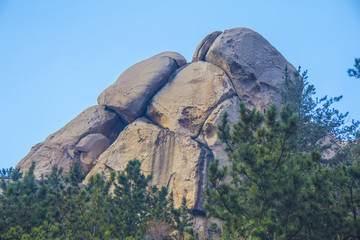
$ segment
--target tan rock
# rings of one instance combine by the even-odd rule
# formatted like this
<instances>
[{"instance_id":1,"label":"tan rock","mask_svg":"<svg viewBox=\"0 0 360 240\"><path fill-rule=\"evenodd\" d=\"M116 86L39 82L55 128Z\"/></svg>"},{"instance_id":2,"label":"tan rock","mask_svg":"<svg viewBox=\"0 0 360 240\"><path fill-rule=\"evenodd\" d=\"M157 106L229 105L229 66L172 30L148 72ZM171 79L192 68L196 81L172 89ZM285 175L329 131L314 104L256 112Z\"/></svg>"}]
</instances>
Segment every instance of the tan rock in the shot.
<instances>
[{"instance_id":1,"label":"tan rock","mask_svg":"<svg viewBox=\"0 0 360 240\"><path fill-rule=\"evenodd\" d=\"M283 83L284 71L286 65L290 71L297 71L268 41L259 34L247 28L236 28L227 30L217 37L205 56L205 61L212 63L225 70L231 79L238 95L248 108L255 107L262 112L273 103L281 104L281 88Z\"/></svg>"},{"instance_id":2,"label":"tan rock","mask_svg":"<svg viewBox=\"0 0 360 240\"><path fill-rule=\"evenodd\" d=\"M167 83L170 75L176 68L177 70L179 64L183 64L185 60L181 55L173 52L165 52L135 64L123 72L119 77L115 83L106 89L99 95L98 100L99 104L110 108L117 112L128 124L145 113L146 106L151 97L163 86Z\"/></svg>"},{"instance_id":3,"label":"tan rock","mask_svg":"<svg viewBox=\"0 0 360 240\"><path fill-rule=\"evenodd\" d=\"M223 32L220 31L215 31L206 36L197 46L195 52L193 56L192 62L194 62L204 60L204 58L208 50L217 37Z\"/></svg>"},{"instance_id":4,"label":"tan rock","mask_svg":"<svg viewBox=\"0 0 360 240\"><path fill-rule=\"evenodd\" d=\"M100 133L112 141L117 136L119 132L124 126L117 114L111 111L107 110L102 106L94 106L85 110L75 118L58 131L46 138L45 141L34 146L28 154L16 165L23 171L29 168L33 160L36 164L34 173L37 178L39 178L43 175L47 175L51 172L52 166L56 165L64 169L64 173L68 172L73 163L76 159L75 148L79 141L84 137L90 134L96 133Z\"/></svg>"},{"instance_id":5,"label":"tan rock","mask_svg":"<svg viewBox=\"0 0 360 240\"><path fill-rule=\"evenodd\" d=\"M75 154L78 155L78 160L79 158L80 162L84 167L87 173L89 171L93 166L94 161L98 158L100 154L104 152L110 145L110 142L108 138L103 135L99 133L94 133L96 134L90 134L81 139L75 148Z\"/></svg>"},{"instance_id":6,"label":"tan rock","mask_svg":"<svg viewBox=\"0 0 360 240\"><path fill-rule=\"evenodd\" d=\"M219 159L219 165L229 164L227 153L225 151L225 144L221 142L219 138L217 133L218 129L218 125L221 124L224 113L227 112L228 116L228 121L231 126L240 119L239 106L239 97L235 96L230 99L227 99L222 102L214 109L206 120L201 130L201 132L198 138L199 141L203 142L210 148L214 155L215 159Z\"/></svg>"},{"instance_id":7,"label":"tan rock","mask_svg":"<svg viewBox=\"0 0 360 240\"><path fill-rule=\"evenodd\" d=\"M153 98L148 106L147 115L149 118L164 128L168 128L172 131L182 131L193 137L198 135L201 127L204 122L213 109L217 106L217 104L225 99L232 97L235 93L229 78L223 70L210 63L199 61L190 64L177 73L172 76L168 84L161 89Z\"/></svg>"},{"instance_id":8,"label":"tan rock","mask_svg":"<svg viewBox=\"0 0 360 240\"><path fill-rule=\"evenodd\" d=\"M151 184L155 184L159 186L166 186L169 191L173 191L175 205L180 207L182 198L183 197L187 198L188 207L198 214L202 213L202 205L204 201L204 196L203 192L207 183L207 167L209 162L213 160L212 153L198 143L182 133L176 133L159 127L153 124L147 118L140 118L129 125L121 132L118 138L105 152L101 154L96 164L88 175L84 182L88 181L90 176L96 173L100 173L106 177L111 169L118 171L125 169L127 162L136 158L142 163L141 168L145 174L153 173L153 178Z\"/></svg>"}]
</instances>

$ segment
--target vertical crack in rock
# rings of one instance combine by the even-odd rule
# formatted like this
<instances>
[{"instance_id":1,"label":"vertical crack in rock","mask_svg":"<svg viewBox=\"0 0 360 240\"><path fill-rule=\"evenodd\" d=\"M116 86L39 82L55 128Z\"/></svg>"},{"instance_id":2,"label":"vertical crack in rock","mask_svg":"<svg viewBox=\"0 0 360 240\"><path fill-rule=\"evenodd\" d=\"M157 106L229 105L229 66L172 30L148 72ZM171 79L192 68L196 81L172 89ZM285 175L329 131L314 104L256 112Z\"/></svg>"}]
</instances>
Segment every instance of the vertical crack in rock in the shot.
<instances>
[{"instance_id":1,"label":"vertical crack in rock","mask_svg":"<svg viewBox=\"0 0 360 240\"><path fill-rule=\"evenodd\" d=\"M228 76L223 70L210 63L201 61L192 63L172 77L166 86L154 96L145 115L161 126L175 132L181 131L188 135L193 137L198 135L200 128L207 116L217 104L227 98L231 97L236 93Z\"/></svg>"},{"instance_id":2,"label":"vertical crack in rock","mask_svg":"<svg viewBox=\"0 0 360 240\"><path fill-rule=\"evenodd\" d=\"M194 207L191 211L194 216L206 216L206 212L203 208L203 204L205 203L205 190L208 186L208 168L210 163L214 161L214 155L210 149L205 145L198 141L196 141L202 150L201 153L197 167L197 172L199 176L198 183L197 200Z\"/></svg>"},{"instance_id":3,"label":"vertical crack in rock","mask_svg":"<svg viewBox=\"0 0 360 240\"><path fill-rule=\"evenodd\" d=\"M167 185L167 189L169 193L169 188L171 180L175 173L176 175L176 172L175 172L174 172L170 175Z\"/></svg>"}]
</instances>

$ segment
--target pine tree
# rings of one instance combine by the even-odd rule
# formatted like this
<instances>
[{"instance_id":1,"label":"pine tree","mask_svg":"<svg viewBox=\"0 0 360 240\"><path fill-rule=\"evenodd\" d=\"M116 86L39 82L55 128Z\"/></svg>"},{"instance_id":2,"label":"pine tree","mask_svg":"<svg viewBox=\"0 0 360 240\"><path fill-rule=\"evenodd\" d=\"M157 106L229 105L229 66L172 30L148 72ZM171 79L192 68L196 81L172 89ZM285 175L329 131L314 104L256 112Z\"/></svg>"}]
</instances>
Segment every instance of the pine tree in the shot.
<instances>
[{"instance_id":1,"label":"pine tree","mask_svg":"<svg viewBox=\"0 0 360 240\"><path fill-rule=\"evenodd\" d=\"M223 236L228 239L250 236L261 239L265 239L277 237L289 239L299 238L304 239L313 238L323 239L336 237L336 233L333 229L338 218L332 210L334 204L331 199L332 189L332 183L328 177L330 170L321 166L321 155L317 152L307 153L297 152L297 138L298 124L297 115L292 113L290 106L285 106L280 113L280 120L276 119L277 114L275 104L266 111L266 118L256 110L248 111L242 102L240 108L240 120L232 126L234 130L230 131L226 114L219 126L219 137L225 144L231 165L220 168L218 160L211 164L209 170L209 180L211 188L206 189L207 202L205 206L210 216L223 220Z\"/></svg>"},{"instance_id":2,"label":"pine tree","mask_svg":"<svg viewBox=\"0 0 360 240\"><path fill-rule=\"evenodd\" d=\"M146 191L148 183L151 179L151 175L146 176L141 173L140 165L140 161L135 159L128 162L128 163L124 171L120 172L117 177L115 184L114 194L115 194L113 201L114 205L114 216L113 221L115 225L116 233L116 237L120 238L125 236L134 237L141 235L141 228L145 221L147 213L146 209L149 196Z\"/></svg>"},{"instance_id":3,"label":"pine tree","mask_svg":"<svg viewBox=\"0 0 360 240\"><path fill-rule=\"evenodd\" d=\"M355 58L355 62L354 67L353 69L348 69L348 75L351 77L360 78L360 58Z\"/></svg>"},{"instance_id":4,"label":"pine tree","mask_svg":"<svg viewBox=\"0 0 360 240\"><path fill-rule=\"evenodd\" d=\"M349 112L343 113L333 107L333 105L341 100L343 96L333 97L329 98L325 96L321 98L315 97L316 93L315 85L309 83L308 80L307 71L302 72L300 66L297 72L290 73L286 67L283 86L284 90L282 93L283 102L289 104L292 111L298 114L298 146L300 151L310 152L314 149L323 152L342 141L347 141L355 139L357 129L359 125L359 121L352 120L349 124L347 120ZM322 141L325 137L331 142L327 145Z\"/></svg>"}]
</instances>

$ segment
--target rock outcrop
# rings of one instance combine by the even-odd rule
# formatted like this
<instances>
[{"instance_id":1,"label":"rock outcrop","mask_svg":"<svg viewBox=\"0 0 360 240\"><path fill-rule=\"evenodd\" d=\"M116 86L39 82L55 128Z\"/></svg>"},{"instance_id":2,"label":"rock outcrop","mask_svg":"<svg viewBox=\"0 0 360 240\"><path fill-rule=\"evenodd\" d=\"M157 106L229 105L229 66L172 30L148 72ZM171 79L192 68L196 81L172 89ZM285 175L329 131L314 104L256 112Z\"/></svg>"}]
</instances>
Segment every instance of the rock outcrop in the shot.
<instances>
[{"instance_id":1,"label":"rock outcrop","mask_svg":"<svg viewBox=\"0 0 360 240\"><path fill-rule=\"evenodd\" d=\"M106 150L99 145L105 144L98 141L96 141L92 144L87 144L89 135L97 133L102 135L108 139L109 143L115 140L118 134L123 129L124 125L118 115L112 111L107 110L102 106L94 106L85 110L58 131L46 138L45 141L34 146L28 154L19 162L17 166L24 170L29 168L32 162L36 163L34 172L36 177L39 178L50 173L54 165L63 168L65 174L68 171L75 161L81 159L77 158L76 149L78 144L78 151L82 141L86 147L79 151L90 153L97 153L94 155L100 155L99 150ZM92 162L89 162L89 159L82 159L86 161L83 166L87 169L91 166L92 168Z\"/></svg>"},{"instance_id":2,"label":"rock outcrop","mask_svg":"<svg viewBox=\"0 0 360 240\"><path fill-rule=\"evenodd\" d=\"M230 77L238 95L248 108L256 107L257 109L262 111L267 108L272 103L282 104L281 91L283 80L285 67L287 66L290 72L297 71L268 41L259 34L247 28L235 28L227 30L217 37L207 52L205 57L205 61L215 64L224 70Z\"/></svg>"},{"instance_id":3,"label":"rock outcrop","mask_svg":"<svg viewBox=\"0 0 360 240\"><path fill-rule=\"evenodd\" d=\"M90 176L96 173L100 173L105 176L108 176L110 170L120 171L125 169L127 162L136 158L142 163L141 167L143 172L147 174L153 173L151 185L166 186L174 195L174 204L179 207L184 196L187 199L188 207L194 211L201 212L204 201L204 190L207 184L207 164L213 160L213 156L211 152L201 144L193 140L187 135L180 132L173 132L167 129L160 128L145 118L140 118L130 124L122 131L117 139L99 158L96 164L88 175L86 182Z\"/></svg>"},{"instance_id":4,"label":"rock outcrop","mask_svg":"<svg viewBox=\"0 0 360 240\"><path fill-rule=\"evenodd\" d=\"M170 79L168 84L160 91L155 95L148 107L146 115L152 120L162 127L167 128L173 131L183 131L192 137L197 136L202 125L213 109L222 101L232 96L236 93L233 89L232 84L226 73L221 69L210 63L201 61L192 63L184 68Z\"/></svg>"},{"instance_id":5,"label":"rock outcrop","mask_svg":"<svg viewBox=\"0 0 360 240\"><path fill-rule=\"evenodd\" d=\"M28 155L18 163L18 167L25 171L34 160L36 163L35 173L37 177L49 173L55 164L67 171L76 159L80 160L83 167L88 173L84 183L95 173L100 173L106 178L111 170L123 170L128 162L135 158L140 159L142 171L146 174L154 173L151 184L164 186L173 191L176 206L180 205L182 197L186 197L188 206L196 216L204 216L202 205L204 201L204 190L207 185L207 165L216 158L220 159L221 164L228 164L227 156L224 150L224 146L218 139L216 129L222 118L224 112L228 112L230 122L235 123L239 117L238 108L239 101L244 101L248 108L256 107L262 111L274 102L281 104L281 93L285 66L291 71L295 69L270 43L257 33L247 28L236 28L222 32L216 31L205 37L197 46L192 63L187 63L184 57L174 52L164 52L133 65L121 74L117 81L101 93L98 99L99 106L90 107L57 132L51 135L42 143L35 145Z\"/></svg>"}]
</instances>

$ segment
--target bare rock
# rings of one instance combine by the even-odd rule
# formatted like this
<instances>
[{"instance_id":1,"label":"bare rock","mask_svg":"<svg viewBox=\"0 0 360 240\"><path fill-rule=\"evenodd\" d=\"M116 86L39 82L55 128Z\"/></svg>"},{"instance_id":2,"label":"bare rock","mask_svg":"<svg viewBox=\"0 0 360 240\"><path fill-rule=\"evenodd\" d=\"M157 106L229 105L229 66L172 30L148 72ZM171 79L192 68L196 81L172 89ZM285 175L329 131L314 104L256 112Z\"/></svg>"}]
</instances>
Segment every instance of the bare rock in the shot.
<instances>
[{"instance_id":1,"label":"bare rock","mask_svg":"<svg viewBox=\"0 0 360 240\"><path fill-rule=\"evenodd\" d=\"M154 97L148 107L147 116L159 125L172 131L182 131L193 137L198 135L201 127L208 116L218 103L226 99L231 97L235 94L230 79L224 71L211 63L207 63L202 61L198 61L190 64L172 76L168 84L161 89Z\"/></svg>"},{"instance_id":2,"label":"bare rock","mask_svg":"<svg viewBox=\"0 0 360 240\"><path fill-rule=\"evenodd\" d=\"M112 141L115 139L120 131L124 126L117 114L111 111L107 110L102 106L94 106L85 110L58 131L47 137L45 141L34 146L28 154L16 165L23 171L27 170L33 161L36 163L34 172L36 177L39 178L50 173L54 165L62 168L66 174L76 159L75 148L80 140L90 134L99 133ZM92 151L90 147L88 151Z\"/></svg>"},{"instance_id":3,"label":"bare rock","mask_svg":"<svg viewBox=\"0 0 360 240\"><path fill-rule=\"evenodd\" d=\"M197 46L194 54L192 60L192 62L201 61L199 60L204 60L204 58L206 54L210 47L218 36L223 32L220 31L215 31L206 36Z\"/></svg>"},{"instance_id":4,"label":"bare rock","mask_svg":"<svg viewBox=\"0 0 360 240\"><path fill-rule=\"evenodd\" d=\"M187 62L185 58L180 54L175 52L170 51L166 51L168 52L165 52L155 55L155 57L160 57L165 56L170 58L174 60L177 64L179 68L186 64Z\"/></svg>"},{"instance_id":5,"label":"bare rock","mask_svg":"<svg viewBox=\"0 0 360 240\"><path fill-rule=\"evenodd\" d=\"M159 186L163 186L167 187L169 191L173 191L175 206L180 206L182 198L185 197L189 208L193 210L194 214L203 214L202 205L204 202L204 190L207 184L207 171L208 163L214 159L212 153L200 144L182 133L176 133L159 127L153 124L147 118L140 118L129 125L122 131L116 141L104 152L99 157L97 163L88 175L84 182L88 182L90 176L100 172L104 176L108 176L110 170L120 171L125 169L126 165L130 160L137 159L141 162L142 171L146 174L153 173L151 185L155 184Z\"/></svg>"},{"instance_id":6,"label":"bare rock","mask_svg":"<svg viewBox=\"0 0 360 240\"><path fill-rule=\"evenodd\" d=\"M266 39L256 32L246 28L236 28L227 30L217 37L205 56L205 61L212 63L225 70L231 79L238 95L248 108L256 107L258 110L263 111L273 103L282 104L281 89L283 83L284 71L286 65L291 72L296 70Z\"/></svg>"},{"instance_id":7,"label":"bare rock","mask_svg":"<svg viewBox=\"0 0 360 240\"><path fill-rule=\"evenodd\" d=\"M119 77L115 83L106 89L99 95L98 100L99 104L110 108L115 111L128 123L132 122L138 117L145 113L146 106L151 97L163 86L166 84L171 73L179 67L177 66L186 63L185 59L179 54L172 52L165 52L135 64L123 72Z\"/></svg>"},{"instance_id":8,"label":"bare rock","mask_svg":"<svg viewBox=\"0 0 360 240\"><path fill-rule=\"evenodd\" d=\"M80 156L79 157L80 162L84 167L86 170L86 172L90 171L90 170L93 166L94 161L98 158L100 154L104 152L110 145L110 140L106 137L100 133L96 133L94 134L90 134L81 139L75 148L75 153Z\"/></svg>"},{"instance_id":9,"label":"bare rock","mask_svg":"<svg viewBox=\"0 0 360 240\"><path fill-rule=\"evenodd\" d=\"M227 99L222 102L214 109L206 120L201 130L201 132L198 138L199 141L203 142L210 148L214 155L215 159L219 159L219 164L224 165L229 163L227 154L225 151L225 144L221 142L219 138L217 133L218 129L218 125L221 123L224 113L227 111L229 124L232 125L239 120L240 116L239 109L239 104L240 100L236 95L230 99Z\"/></svg>"}]
</instances>

